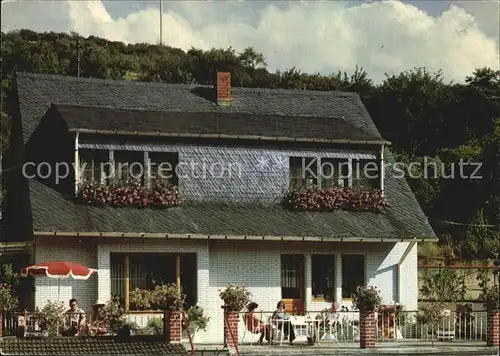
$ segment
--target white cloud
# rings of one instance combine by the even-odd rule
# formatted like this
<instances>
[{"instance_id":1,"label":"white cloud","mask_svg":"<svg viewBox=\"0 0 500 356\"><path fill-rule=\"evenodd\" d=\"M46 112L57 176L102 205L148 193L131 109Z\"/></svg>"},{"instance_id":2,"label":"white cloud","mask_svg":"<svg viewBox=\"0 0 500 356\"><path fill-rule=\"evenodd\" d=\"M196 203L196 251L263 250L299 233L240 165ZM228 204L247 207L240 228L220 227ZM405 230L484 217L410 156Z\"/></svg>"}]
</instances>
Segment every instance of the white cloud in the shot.
<instances>
[{"instance_id":1,"label":"white cloud","mask_svg":"<svg viewBox=\"0 0 500 356\"><path fill-rule=\"evenodd\" d=\"M424 66L433 70L442 69L447 79L462 82L475 68L483 66L499 67L498 39L493 36L495 24L491 15L499 7L492 6L491 11L471 5L467 8L452 5L438 17L433 17L414 6L392 1L388 2L365 3L348 6L340 2L304 2L276 3L246 2L220 3L212 2L165 2L163 10L163 42L171 46L188 49L192 46L199 48L224 47L232 46L238 50L253 45L266 56L270 69L285 69L295 66L305 72L351 71L357 65L362 65L376 82L384 78L384 73L397 73L403 70ZM113 18L101 1L45 1L16 1L2 2L2 30L28 28L38 31L76 31L85 36L92 35L128 42L157 42L159 38L159 9L151 6L138 9L121 18ZM480 26L475 16L485 19L487 23Z\"/></svg>"}]
</instances>

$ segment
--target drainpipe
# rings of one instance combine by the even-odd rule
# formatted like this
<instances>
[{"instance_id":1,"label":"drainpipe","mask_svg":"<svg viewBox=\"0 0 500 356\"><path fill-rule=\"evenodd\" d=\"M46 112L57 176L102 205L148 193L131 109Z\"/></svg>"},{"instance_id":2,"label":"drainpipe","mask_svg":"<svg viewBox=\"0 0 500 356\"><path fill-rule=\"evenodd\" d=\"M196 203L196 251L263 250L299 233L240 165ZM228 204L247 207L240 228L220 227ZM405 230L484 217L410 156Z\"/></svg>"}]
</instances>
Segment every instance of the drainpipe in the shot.
<instances>
[{"instance_id":1,"label":"drainpipe","mask_svg":"<svg viewBox=\"0 0 500 356\"><path fill-rule=\"evenodd\" d=\"M75 184L75 194L77 194L78 190L79 180L80 176L79 167L80 169L79 160L79 132L76 132L75 137L74 158L74 164Z\"/></svg>"},{"instance_id":2,"label":"drainpipe","mask_svg":"<svg viewBox=\"0 0 500 356\"><path fill-rule=\"evenodd\" d=\"M384 154L385 144L382 144L381 146L380 157L380 163L379 161L380 167L380 189L382 193L383 196L384 194L384 181L385 173Z\"/></svg>"},{"instance_id":3,"label":"drainpipe","mask_svg":"<svg viewBox=\"0 0 500 356\"><path fill-rule=\"evenodd\" d=\"M404 262L410 252L416 244L417 243L413 241L411 242L410 242L400 259L397 265L397 270L398 298L398 302L402 304L402 295L401 266Z\"/></svg>"}]
</instances>

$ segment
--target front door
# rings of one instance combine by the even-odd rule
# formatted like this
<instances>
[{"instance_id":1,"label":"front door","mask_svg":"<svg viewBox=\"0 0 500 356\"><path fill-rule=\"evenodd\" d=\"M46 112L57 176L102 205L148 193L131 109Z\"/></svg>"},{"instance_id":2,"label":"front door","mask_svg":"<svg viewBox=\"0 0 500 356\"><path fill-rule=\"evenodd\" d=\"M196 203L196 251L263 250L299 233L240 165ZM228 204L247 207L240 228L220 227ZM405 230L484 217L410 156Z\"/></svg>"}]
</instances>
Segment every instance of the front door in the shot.
<instances>
[{"instance_id":1,"label":"front door","mask_svg":"<svg viewBox=\"0 0 500 356\"><path fill-rule=\"evenodd\" d=\"M304 262L305 260L304 255L292 254L283 254L281 257L281 276L282 298L285 304L286 310L288 313L297 314L303 314L305 310L305 294L304 271Z\"/></svg>"}]
</instances>

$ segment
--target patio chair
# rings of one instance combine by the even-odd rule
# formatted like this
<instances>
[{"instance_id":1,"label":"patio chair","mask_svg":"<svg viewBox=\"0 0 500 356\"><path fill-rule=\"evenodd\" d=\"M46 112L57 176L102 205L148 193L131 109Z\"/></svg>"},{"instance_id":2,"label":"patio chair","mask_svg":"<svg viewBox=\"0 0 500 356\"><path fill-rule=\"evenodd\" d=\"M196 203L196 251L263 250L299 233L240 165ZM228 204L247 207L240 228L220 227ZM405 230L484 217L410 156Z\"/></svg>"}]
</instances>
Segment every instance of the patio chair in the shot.
<instances>
[{"instance_id":1,"label":"patio chair","mask_svg":"<svg viewBox=\"0 0 500 356\"><path fill-rule=\"evenodd\" d=\"M262 330L255 325L254 326L254 322L253 317L250 321L249 317L250 319L252 317L250 313L245 313L243 316L243 320L245 327L243 335L241 341L242 344L248 332L249 333L253 335L259 335L259 338L262 333ZM267 332L269 333L269 342L273 341L272 340L273 330L272 330L275 326L266 324L266 328L269 327L272 329ZM256 342L251 340L250 345L252 345Z\"/></svg>"}]
</instances>

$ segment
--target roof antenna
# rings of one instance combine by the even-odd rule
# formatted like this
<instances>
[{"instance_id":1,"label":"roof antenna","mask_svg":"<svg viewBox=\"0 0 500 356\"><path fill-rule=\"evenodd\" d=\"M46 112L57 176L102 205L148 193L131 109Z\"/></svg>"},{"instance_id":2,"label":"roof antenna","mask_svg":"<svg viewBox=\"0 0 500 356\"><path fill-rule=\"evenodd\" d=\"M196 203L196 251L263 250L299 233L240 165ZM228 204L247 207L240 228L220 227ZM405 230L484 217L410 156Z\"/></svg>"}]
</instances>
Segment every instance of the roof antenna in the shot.
<instances>
[{"instance_id":1,"label":"roof antenna","mask_svg":"<svg viewBox=\"0 0 500 356\"><path fill-rule=\"evenodd\" d=\"M77 77L80 77L80 40L81 39L77 38L76 52L77 58Z\"/></svg>"}]
</instances>

